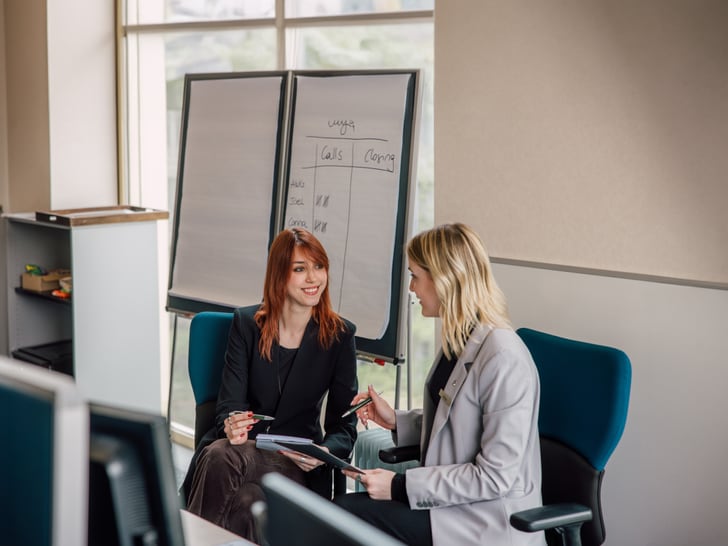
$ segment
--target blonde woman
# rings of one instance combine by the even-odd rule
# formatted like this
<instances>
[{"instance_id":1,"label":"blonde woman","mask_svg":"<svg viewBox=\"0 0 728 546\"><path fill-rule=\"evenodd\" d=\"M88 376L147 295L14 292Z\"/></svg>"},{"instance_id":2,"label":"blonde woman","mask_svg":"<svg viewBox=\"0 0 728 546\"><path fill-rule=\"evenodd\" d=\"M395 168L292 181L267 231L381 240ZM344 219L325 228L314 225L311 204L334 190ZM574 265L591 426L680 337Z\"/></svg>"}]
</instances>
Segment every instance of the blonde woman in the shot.
<instances>
[{"instance_id":1,"label":"blonde woman","mask_svg":"<svg viewBox=\"0 0 728 546\"><path fill-rule=\"evenodd\" d=\"M383 469L366 470L364 476L346 473L363 484L367 492L343 495L334 499L339 505L410 545L545 545L543 533L522 533L510 527L509 514L541 505L541 469L538 430L539 378L530 353L510 326L504 297L493 277L489 257L478 235L467 225L449 223L419 234L408 243L407 252L411 275L410 288L420 301L423 316L441 318L441 349L426 379L423 409L410 411L394 410L371 388L353 397L352 405L370 395L374 402L358 410L356 415L365 425L369 420L392 432L396 445L420 444L422 465L399 474Z\"/></svg>"}]
</instances>

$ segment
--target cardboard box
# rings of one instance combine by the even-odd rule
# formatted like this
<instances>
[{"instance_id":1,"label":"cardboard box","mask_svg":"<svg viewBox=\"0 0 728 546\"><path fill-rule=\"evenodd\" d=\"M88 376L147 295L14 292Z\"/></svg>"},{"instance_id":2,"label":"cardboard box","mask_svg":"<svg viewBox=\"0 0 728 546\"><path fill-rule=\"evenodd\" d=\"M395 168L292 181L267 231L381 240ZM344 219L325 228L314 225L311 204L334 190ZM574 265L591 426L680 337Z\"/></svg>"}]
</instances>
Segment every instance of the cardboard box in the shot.
<instances>
[{"instance_id":1,"label":"cardboard box","mask_svg":"<svg viewBox=\"0 0 728 546\"><path fill-rule=\"evenodd\" d=\"M59 280L64 277L70 276L70 271L63 269L49 271L46 275L33 275L29 273L23 273L21 284L23 289L36 292L47 292L60 288Z\"/></svg>"}]
</instances>

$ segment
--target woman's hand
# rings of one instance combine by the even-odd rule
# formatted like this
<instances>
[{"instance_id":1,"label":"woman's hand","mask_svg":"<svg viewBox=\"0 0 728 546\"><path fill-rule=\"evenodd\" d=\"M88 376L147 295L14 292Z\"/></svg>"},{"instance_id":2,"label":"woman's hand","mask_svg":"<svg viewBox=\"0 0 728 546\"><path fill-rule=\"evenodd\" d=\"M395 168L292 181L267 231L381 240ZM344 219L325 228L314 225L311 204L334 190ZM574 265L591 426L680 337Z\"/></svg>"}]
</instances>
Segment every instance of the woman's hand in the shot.
<instances>
[{"instance_id":1,"label":"woman's hand","mask_svg":"<svg viewBox=\"0 0 728 546\"><path fill-rule=\"evenodd\" d=\"M369 385L368 392L357 394L352 400L351 405L354 405L368 397L372 397L372 403L368 404L355 412L357 416L364 426L367 426L369 420L388 430L393 430L396 426L395 412L387 402L377 394L372 385Z\"/></svg>"},{"instance_id":2,"label":"woman's hand","mask_svg":"<svg viewBox=\"0 0 728 546\"><path fill-rule=\"evenodd\" d=\"M379 500L391 500L391 485L395 472L388 470L376 468L378 469L365 470L363 474L358 473L350 470L341 470L345 475L357 481L363 485L372 499Z\"/></svg>"},{"instance_id":3,"label":"woman's hand","mask_svg":"<svg viewBox=\"0 0 728 546\"><path fill-rule=\"evenodd\" d=\"M299 468L305 472L308 472L324 464L325 463L313 457L296 451L279 451L279 453L291 459ZM321 449L330 452L329 448L326 446L317 446Z\"/></svg>"},{"instance_id":4,"label":"woman's hand","mask_svg":"<svg viewBox=\"0 0 728 546\"><path fill-rule=\"evenodd\" d=\"M259 420L253 418L253 412L248 411L231 413L225 421L224 431L231 444L238 445L245 443L248 438L248 433Z\"/></svg>"}]
</instances>

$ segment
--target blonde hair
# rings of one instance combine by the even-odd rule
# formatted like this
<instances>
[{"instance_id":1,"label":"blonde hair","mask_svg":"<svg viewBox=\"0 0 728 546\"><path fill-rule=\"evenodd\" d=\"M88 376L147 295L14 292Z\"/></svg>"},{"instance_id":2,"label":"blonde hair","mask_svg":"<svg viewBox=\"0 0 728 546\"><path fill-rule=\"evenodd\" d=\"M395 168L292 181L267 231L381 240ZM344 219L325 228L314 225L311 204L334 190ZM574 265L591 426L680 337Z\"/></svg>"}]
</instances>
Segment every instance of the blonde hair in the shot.
<instances>
[{"instance_id":1,"label":"blonde hair","mask_svg":"<svg viewBox=\"0 0 728 546\"><path fill-rule=\"evenodd\" d=\"M440 305L440 317L442 321L442 340L443 352L448 358L461 353L473 329L480 324L488 324L494 327L511 328L505 297L495 281L487 252L481 239L473 229L460 223L442 225L420 233L410 240L407 246L408 259L431 274Z\"/></svg>"}]
</instances>

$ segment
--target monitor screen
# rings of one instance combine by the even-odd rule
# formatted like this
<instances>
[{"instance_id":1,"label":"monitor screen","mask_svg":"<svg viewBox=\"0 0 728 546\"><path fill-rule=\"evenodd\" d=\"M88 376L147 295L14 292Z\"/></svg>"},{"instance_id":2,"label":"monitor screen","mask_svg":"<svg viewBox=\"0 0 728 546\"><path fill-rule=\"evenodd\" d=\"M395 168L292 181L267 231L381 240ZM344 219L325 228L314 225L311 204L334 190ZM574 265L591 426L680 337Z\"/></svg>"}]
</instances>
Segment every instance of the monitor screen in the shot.
<instances>
[{"instance_id":1,"label":"monitor screen","mask_svg":"<svg viewBox=\"0 0 728 546\"><path fill-rule=\"evenodd\" d=\"M88 408L70 376L0 356L0 413L5 431L0 452L0 539L3 544L27 544L55 546L86 543L87 517L87 503L86 488L88 473Z\"/></svg>"},{"instance_id":2,"label":"monitor screen","mask_svg":"<svg viewBox=\"0 0 728 546\"><path fill-rule=\"evenodd\" d=\"M314 544L335 544L339 546L404 546L401 542L337 506L332 502L314 493L280 474L270 473L261 478L266 499L265 522L265 537L269 546L304 546Z\"/></svg>"},{"instance_id":3,"label":"monitor screen","mask_svg":"<svg viewBox=\"0 0 728 546\"><path fill-rule=\"evenodd\" d=\"M178 495L167 423L163 416L92 403L90 408L90 447L88 544L110 546L142 545L147 546L175 546L185 544L180 513L181 503Z\"/></svg>"}]
</instances>

